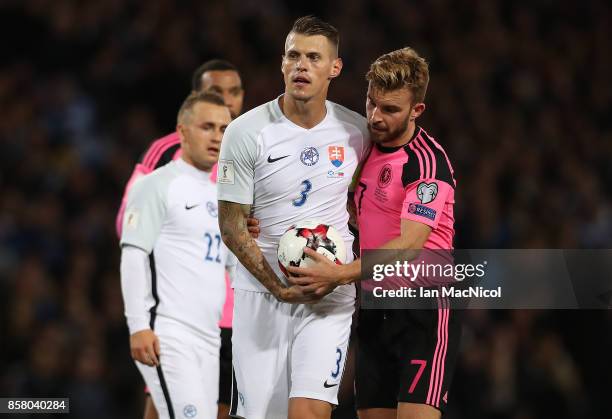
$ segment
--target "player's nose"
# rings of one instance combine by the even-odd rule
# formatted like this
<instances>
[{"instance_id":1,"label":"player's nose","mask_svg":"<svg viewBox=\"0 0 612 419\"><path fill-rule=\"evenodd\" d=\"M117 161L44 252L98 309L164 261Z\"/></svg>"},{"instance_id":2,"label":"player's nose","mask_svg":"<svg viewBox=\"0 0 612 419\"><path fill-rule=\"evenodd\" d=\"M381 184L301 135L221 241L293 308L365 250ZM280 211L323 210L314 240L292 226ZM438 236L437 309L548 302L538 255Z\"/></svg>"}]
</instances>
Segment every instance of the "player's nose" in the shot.
<instances>
[{"instance_id":1,"label":"player's nose","mask_svg":"<svg viewBox=\"0 0 612 419\"><path fill-rule=\"evenodd\" d=\"M299 71L305 71L306 69L306 64L305 66L306 58L302 56L300 58L296 60L296 69Z\"/></svg>"},{"instance_id":2,"label":"player's nose","mask_svg":"<svg viewBox=\"0 0 612 419\"><path fill-rule=\"evenodd\" d=\"M211 138L211 141L215 143L220 143L222 139L223 135L223 131L220 129L216 129L213 134Z\"/></svg>"},{"instance_id":3,"label":"player's nose","mask_svg":"<svg viewBox=\"0 0 612 419\"><path fill-rule=\"evenodd\" d=\"M229 92L225 92L223 95L223 99L226 106L230 108L234 107L233 106L233 97Z\"/></svg>"},{"instance_id":4,"label":"player's nose","mask_svg":"<svg viewBox=\"0 0 612 419\"><path fill-rule=\"evenodd\" d=\"M382 119L378 107L374 107L374 108L369 116L369 121L370 123L374 123L382 121Z\"/></svg>"}]
</instances>

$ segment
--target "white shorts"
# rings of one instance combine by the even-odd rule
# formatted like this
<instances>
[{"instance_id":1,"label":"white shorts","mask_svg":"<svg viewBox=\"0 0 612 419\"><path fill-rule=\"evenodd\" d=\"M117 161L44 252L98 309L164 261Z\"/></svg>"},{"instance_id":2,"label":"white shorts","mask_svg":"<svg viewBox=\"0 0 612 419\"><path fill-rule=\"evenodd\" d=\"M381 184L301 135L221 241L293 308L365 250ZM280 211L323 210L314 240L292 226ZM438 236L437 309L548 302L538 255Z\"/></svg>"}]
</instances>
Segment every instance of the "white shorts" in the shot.
<instances>
[{"instance_id":1,"label":"white shorts","mask_svg":"<svg viewBox=\"0 0 612 419\"><path fill-rule=\"evenodd\" d=\"M219 354L210 353L210 345L198 344L196 337L174 332L170 335L158 332L159 317L156 323L156 333L160 342L160 367L151 367L135 362L148 387L160 419L183 418L217 418L217 409L219 373Z\"/></svg>"},{"instance_id":2,"label":"white shorts","mask_svg":"<svg viewBox=\"0 0 612 419\"><path fill-rule=\"evenodd\" d=\"M232 340L234 376L232 395L231 415L238 418L257 419L287 419L289 398L302 397L326 401L336 406L338 390L344 369L353 313L355 308L355 297L335 292L328 295L319 303L312 305L281 303L272 294L235 289L233 332Z\"/></svg>"}]
</instances>

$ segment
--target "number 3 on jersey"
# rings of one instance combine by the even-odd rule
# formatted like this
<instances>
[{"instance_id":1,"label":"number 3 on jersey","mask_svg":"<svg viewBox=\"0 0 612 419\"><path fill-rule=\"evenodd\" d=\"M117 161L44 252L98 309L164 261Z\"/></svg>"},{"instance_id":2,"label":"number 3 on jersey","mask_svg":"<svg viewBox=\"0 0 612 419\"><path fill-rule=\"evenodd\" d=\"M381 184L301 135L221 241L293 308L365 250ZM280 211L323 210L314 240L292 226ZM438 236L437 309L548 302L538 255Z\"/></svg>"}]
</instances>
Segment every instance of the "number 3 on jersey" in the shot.
<instances>
[{"instance_id":1,"label":"number 3 on jersey","mask_svg":"<svg viewBox=\"0 0 612 419\"><path fill-rule=\"evenodd\" d=\"M301 184L302 185L302 189L300 192L300 197L292 201L293 206L299 207L303 205L306 201L308 197L308 193L311 191L312 187L312 183L308 180L304 180Z\"/></svg>"},{"instance_id":2,"label":"number 3 on jersey","mask_svg":"<svg viewBox=\"0 0 612 419\"><path fill-rule=\"evenodd\" d=\"M340 363L342 359L342 350L339 348L337 348L336 351L337 356L336 363L336 368L331 373L331 377L333 378L337 378L340 373L341 366Z\"/></svg>"}]
</instances>

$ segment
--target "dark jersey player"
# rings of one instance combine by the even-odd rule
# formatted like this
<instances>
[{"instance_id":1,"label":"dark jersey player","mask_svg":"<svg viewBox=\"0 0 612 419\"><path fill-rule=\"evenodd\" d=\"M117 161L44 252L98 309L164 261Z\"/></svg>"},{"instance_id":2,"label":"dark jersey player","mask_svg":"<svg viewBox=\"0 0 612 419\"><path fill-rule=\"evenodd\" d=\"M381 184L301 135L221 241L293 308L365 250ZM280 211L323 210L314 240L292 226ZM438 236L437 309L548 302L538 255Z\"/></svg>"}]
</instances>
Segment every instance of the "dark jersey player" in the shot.
<instances>
[{"instance_id":1,"label":"dark jersey player","mask_svg":"<svg viewBox=\"0 0 612 419\"><path fill-rule=\"evenodd\" d=\"M361 249L452 249L454 233L454 219L453 212L455 183L452 166L443 148L415 122L425 109L424 99L429 79L427 63L412 48L404 48L381 56L372 64L366 77L369 82L366 105L369 132L374 145L362 169L354 197L357 210ZM451 309L448 299L436 299L432 310L361 310L359 314L356 378L356 400L360 419L430 419L439 418L446 408L450 385L456 360L461 329L457 313ZM307 249L307 253L319 262L311 268L288 268L292 273L304 276L292 279L294 283L311 287L318 283L323 293L329 283L342 284L358 280L361 268L361 260L342 266L330 264L321 255Z\"/></svg>"},{"instance_id":2,"label":"dark jersey player","mask_svg":"<svg viewBox=\"0 0 612 419\"><path fill-rule=\"evenodd\" d=\"M206 62L195 70L192 77L192 92L209 91L217 93L222 96L231 113L232 119L240 115L243 105L244 91L239 71L234 65L224 60L214 59ZM133 183L142 176L146 175L172 161L177 159L181 155L180 144L180 139L176 131L152 142L135 167L126 185L122 200L121 206L116 217L116 227L118 236L120 237L124 213L128 192ZM219 418L227 418L231 399L231 337L233 298L232 290L227 281L226 300L223 310L223 315L220 323L222 343L220 354L219 413ZM147 398L145 409L145 419L156 419L157 415L153 403ZM211 180L215 181L217 172L216 167L211 170Z\"/></svg>"}]
</instances>

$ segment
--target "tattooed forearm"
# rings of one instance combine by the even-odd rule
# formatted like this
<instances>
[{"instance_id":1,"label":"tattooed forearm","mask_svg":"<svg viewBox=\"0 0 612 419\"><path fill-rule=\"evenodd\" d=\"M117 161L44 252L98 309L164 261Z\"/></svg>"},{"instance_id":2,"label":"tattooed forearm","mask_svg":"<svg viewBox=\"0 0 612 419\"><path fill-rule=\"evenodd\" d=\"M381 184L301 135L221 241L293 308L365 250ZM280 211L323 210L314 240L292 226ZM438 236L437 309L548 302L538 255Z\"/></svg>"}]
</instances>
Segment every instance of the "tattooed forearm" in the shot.
<instances>
[{"instance_id":1,"label":"tattooed forearm","mask_svg":"<svg viewBox=\"0 0 612 419\"><path fill-rule=\"evenodd\" d=\"M247 229L246 219L250 211L250 206L226 201L219 201L219 224L223 241L226 245L236 256L248 271L252 274L272 293L278 297L281 290L284 286L267 261L255 241L250 235Z\"/></svg>"}]
</instances>

